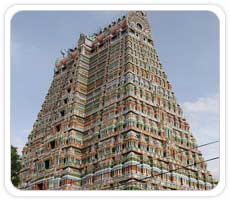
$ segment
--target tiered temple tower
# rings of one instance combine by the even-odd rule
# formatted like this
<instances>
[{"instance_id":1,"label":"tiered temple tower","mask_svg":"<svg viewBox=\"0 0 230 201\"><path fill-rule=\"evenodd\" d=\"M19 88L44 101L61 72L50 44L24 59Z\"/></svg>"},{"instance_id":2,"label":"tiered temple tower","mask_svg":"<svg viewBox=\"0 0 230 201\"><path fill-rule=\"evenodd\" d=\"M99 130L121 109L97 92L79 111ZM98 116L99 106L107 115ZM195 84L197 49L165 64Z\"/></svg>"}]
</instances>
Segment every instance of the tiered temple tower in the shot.
<instances>
[{"instance_id":1,"label":"tiered temple tower","mask_svg":"<svg viewBox=\"0 0 230 201\"><path fill-rule=\"evenodd\" d=\"M183 116L183 112L175 97L174 93L154 47L150 26L147 20L146 12L140 11L130 11L127 15L110 24L101 31L91 36L81 34L76 48L63 52L63 57L57 61L53 79L50 87L32 130L28 137L28 141L23 150L22 162L23 168L20 174L21 182L19 189L34 189L38 190L49 189L71 190L80 189L157 189L207 190L212 188L213 179L201 154L197 147L196 141L190 131L189 125Z\"/></svg>"}]
</instances>

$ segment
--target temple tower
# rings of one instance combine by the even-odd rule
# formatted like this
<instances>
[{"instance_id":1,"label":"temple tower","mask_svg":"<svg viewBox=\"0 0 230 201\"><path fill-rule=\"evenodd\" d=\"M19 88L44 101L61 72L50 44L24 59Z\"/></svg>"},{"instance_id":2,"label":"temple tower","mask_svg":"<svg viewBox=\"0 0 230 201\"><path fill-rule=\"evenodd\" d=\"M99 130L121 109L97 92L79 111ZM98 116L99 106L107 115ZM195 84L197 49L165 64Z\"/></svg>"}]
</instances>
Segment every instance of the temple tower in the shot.
<instances>
[{"instance_id":1,"label":"temple tower","mask_svg":"<svg viewBox=\"0 0 230 201\"><path fill-rule=\"evenodd\" d=\"M64 190L87 189L139 189L156 190L160 189L191 190L207 190L212 188L212 177L201 153L197 148L196 141L190 131L190 127L183 115L182 109L178 103L169 81L155 49L150 26L147 19L147 13L143 11L131 11L126 15L113 22L98 33L88 36L82 33L75 48L62 51L62 57L57 60L52 83L50 87L32 130L28 137L28 141L23 150L22 164L23 168L20 174L21 181L20 188L42 190L49 189Z\"/></svg>"}]
</instances>

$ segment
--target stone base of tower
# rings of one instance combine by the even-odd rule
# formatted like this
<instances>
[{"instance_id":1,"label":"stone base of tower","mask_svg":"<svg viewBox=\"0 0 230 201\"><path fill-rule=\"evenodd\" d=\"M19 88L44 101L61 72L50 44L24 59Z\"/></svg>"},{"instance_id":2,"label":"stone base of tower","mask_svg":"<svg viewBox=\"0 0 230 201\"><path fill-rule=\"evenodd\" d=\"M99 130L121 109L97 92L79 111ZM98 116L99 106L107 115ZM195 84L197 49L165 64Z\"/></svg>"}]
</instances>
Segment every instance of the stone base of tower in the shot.
<instances>
[{"instance_id":1,"label":"stone base of tower","mask_svg":"<svg viewBox=\"0 0 230 201\"><path fill-rule=\"evenodd\" d=\"M22 189L33 190L210 190L216 186L214 185L192 185L188 182L184 184L174 182L170 181L163 181L160 179L150 179L144 180L139 177L135 176L129 178L125 176L120 176L122 177L109 178L95 182L90 183L86 184L86 183L82 185L82 180L77 180L72 177L70 178L50 178L46 180L40 180L35 182L31 184L27 184L27 186L21 187Z\"/></svg>"}]
</instances>

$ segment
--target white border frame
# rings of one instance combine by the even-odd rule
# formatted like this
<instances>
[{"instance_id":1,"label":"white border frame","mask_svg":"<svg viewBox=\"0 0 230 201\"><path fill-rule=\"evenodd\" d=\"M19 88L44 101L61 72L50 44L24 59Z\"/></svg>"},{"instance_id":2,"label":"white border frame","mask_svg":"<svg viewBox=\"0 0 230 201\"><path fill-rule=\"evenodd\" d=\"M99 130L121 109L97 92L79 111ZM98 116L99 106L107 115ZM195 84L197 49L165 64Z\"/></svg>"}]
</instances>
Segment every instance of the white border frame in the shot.
<instances>
[{"instance_id":1,"label":"white border frame","mask_svg":"<svg viewBox=\"0 0 230 201\"><path fill-rule=\"evenodd\" d=\"M215 196L223 192L225 185L225 119L225 77L226 60L225 53L225 13L221 8L215 5L14 5L8 9L5 15L5 186L8 192L16 196L86 196L88 197L95 196L168 196ZM98 190L92 191L88 190L66 191L47 191L25 190L20 190L14 187L11 182L11 176L10 169L11 171L10 151L10 98L10 72L11 68L10 61L10 56L11 20L16 13L20 11L84 11L109 10L113 11L118 10L153 10L160 11L209 11L214 13L219 18L220 48L220 62L219 66L220 70L220 169L221 167L219 184L213 190L199 191L184 191L180 190L174 191L144 191L146 190L138 191L127 191L105 190Z\"/></svg>"}]
</instances>

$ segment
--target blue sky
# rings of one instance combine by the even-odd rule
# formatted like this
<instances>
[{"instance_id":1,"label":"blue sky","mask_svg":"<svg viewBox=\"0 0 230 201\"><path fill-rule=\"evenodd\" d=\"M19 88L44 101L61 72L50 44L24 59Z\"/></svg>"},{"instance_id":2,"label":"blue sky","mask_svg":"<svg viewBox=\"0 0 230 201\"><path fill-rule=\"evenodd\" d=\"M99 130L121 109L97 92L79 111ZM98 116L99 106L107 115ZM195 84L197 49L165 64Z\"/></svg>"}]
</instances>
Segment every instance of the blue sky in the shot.
<instances>
[{"instance_id":1,"label":"blue sky","mask_svg":"<svg viewBox=\"0 0 230 201\"><path fill-rule=\"evenodd\" d=\"M190 124L192 132L197 139L198 145L219 139L219 30L219 22L217 18L213 13L205 11L152 11L147 13L149 21L152 28L153 39L161 61L172 85L178 101L184 110L184 115ZM16 14L13 18L11 24L11 142L21 150L30 131L43 102L52 79L55 61L61 55L59 50L67 48L73 48L77 42L80 33L92 34L110 23L127 12L121 11L114 12L108 11L79 11L75 12L35 11L31 12L27 11L23 11ZM217 143L200 149L203 152L206 159L214 157L219 154L219 147ZM218 179L219 161L217 160L212 162L208 163L210 169Z\"/></svg>"}]
</instances>

